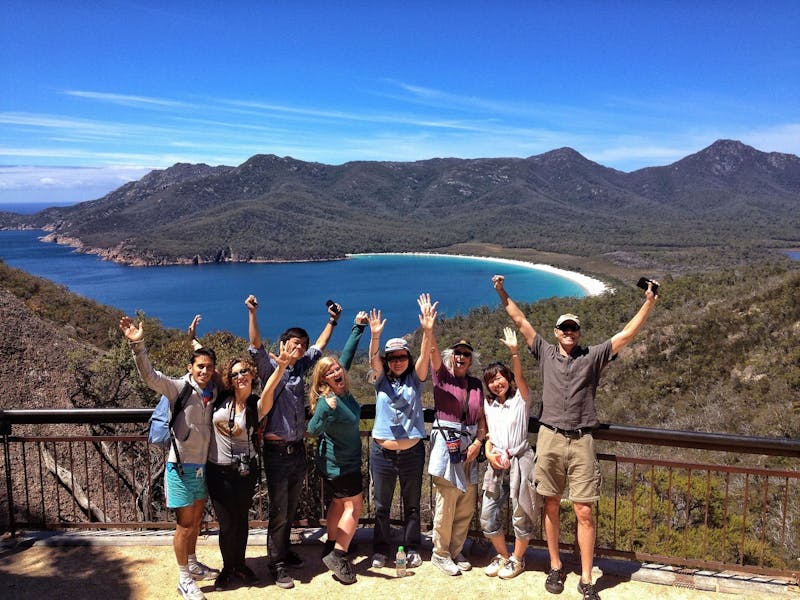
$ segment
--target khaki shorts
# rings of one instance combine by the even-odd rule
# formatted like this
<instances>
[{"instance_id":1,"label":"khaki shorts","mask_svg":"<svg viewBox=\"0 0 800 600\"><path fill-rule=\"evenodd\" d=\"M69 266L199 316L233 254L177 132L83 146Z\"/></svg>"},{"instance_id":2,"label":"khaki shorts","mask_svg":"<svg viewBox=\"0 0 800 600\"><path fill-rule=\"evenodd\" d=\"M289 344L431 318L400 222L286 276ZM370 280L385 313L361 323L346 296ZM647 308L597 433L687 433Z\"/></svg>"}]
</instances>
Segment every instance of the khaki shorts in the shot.
<instances>
[{"instance_id":1,"label":"khaki shorts","mask_svg":"<svg viewBox=\"0 0 800 600\"><path fill-rule=\"evenodd\" d=\"M536 450L536 462L534 475L538 493L546 497L563 496L565 489L569 489L569 499L574 502L583 503L597 502L600 498L601 475L594 448L594 440L592 434L587 434L578 439L571 439L542 426L538 434Z\"/></svg>"}]
</instances>

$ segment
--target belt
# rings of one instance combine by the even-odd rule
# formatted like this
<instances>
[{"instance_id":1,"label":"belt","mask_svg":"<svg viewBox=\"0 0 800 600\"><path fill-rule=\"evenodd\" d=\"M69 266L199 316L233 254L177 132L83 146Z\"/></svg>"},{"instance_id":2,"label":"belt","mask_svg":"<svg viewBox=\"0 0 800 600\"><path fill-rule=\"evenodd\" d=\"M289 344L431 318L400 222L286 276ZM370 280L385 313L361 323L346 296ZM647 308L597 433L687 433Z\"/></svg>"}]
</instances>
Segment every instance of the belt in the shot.
<instances>
[{"instance_id":1,"label":"belt","mask_svg":"<svg viewBox=\"0 0 800 600\"><path fill-rule=\"evenodd\" d=\"M304 449L304 441L300 440L292 442L288 442L283 440L271 439L266 438L263 440L265 449L270 448L277 450L286 454L294 454L299 452Z\"/></svg>"},{"instance_id":2,"label":"belt","mask_svg":"<svg viewBox=\"0 0 800 600\"><path fill-rule=\"evenodd\" d=\"M591 427L585 427L571 430L567 430L552 426L544 422L540 422L540 425L558 434L571 439L579 439L586 435L590 435L595 429Z\"/></svg>"}]
</instances>

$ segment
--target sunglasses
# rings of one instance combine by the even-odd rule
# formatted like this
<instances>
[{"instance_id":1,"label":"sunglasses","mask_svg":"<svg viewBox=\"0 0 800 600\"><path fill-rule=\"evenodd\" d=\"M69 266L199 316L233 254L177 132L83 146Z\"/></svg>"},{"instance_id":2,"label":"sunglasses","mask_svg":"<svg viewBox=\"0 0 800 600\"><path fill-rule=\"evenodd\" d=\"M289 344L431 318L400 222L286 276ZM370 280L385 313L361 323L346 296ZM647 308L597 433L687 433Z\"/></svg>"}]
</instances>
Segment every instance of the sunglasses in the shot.
<instances>
[{"instance_id":1,"label":"sunglasses","mask_svg":"<svg viewBox=\"0 0 800 600\"><path fill-rule=\"evenodd\" d=\"M387 356L387 362L403 362L408 360L408 355L404 354L402 355L393 355Z\"/></svg>"},{"instance_id":2,"label":"sunglasses","mask_svg":"<svg viewBox=\"0 0 800 600\"><path fill-rule=\"evenodd\" d=\"M576 332L580 331L580 327L578 325L572 324L564 324L562 325L557 328L563 332Z\"/></svg>"},{"instance_id":3,"label":"sunglasses","mask_svg":"<svg viewBox=\"0 0 800 600\"><path fill-rule=\"evenodd\" d=\"M452 353L456 356L460 356L463 357L468 358L472 356L471 352L459 350L456 350Z\"/></svg>"},{"instance_id":4,"label":"sunglasses","mask_svg":"<svg viewBox=\"0 0 800 600\"><path fill-rule=\"evenodd\" d=\"M250 375L251 371L249 368L244 368L239 371L235 372L231 372L230 377L232 380L241 377L245 376Z\"/></svg>"}]
</instances>

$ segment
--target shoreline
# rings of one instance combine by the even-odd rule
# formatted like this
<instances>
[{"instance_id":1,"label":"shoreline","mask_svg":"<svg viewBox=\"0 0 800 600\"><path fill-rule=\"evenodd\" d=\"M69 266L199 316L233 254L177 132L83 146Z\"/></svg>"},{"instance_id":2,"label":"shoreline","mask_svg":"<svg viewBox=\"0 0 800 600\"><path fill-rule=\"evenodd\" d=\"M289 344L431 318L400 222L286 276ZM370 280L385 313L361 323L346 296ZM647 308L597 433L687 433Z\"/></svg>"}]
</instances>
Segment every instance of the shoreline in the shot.
<instances>
[{"instance_id":1,"label":"shoreline","mask_svg":"<svg viewBox=\"0 0 800 600\"><path fill-rule=\"evenodd\" d=\"M577 272L559 268L547 264L535 263L514 259L457 254L451 254L420 252L389 252L387 253L357 253L347 254L346 257L392 256L424 256L458 258L518 266L550 273L564 278L577 284L586 292L587 296L595 296L614 290L604 282L600 280Z\"/></svg>"}]
</instances>

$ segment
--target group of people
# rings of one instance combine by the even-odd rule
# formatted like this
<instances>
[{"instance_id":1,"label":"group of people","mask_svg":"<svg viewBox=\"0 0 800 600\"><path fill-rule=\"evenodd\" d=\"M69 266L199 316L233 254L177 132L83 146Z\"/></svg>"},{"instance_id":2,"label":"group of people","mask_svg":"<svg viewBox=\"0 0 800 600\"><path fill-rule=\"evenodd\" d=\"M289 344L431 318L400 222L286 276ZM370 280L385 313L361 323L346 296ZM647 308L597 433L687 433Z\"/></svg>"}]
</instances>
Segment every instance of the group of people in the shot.
<instances>
[{"instance_id":1,"label":"group of people","mask_svg":"<svg viewBox=\"0 0 800 600\"><path fill-rule=\"evenodd\" d=\"M165 503L177 513L173 545L179 571L178 592L190 600L205 598L195 581L214 578L217 591L230 588L235 579L252 584L258 577L245 563L249 509L259 475L256 456L261 451L269 499L267 547L271 577L279 588L294 588L291 570L303 566L303 559L290 548L290 528L295 519L306 470L306 433L318 438L314 459L323 481L327 507L327 536L322 561L341 583L355 583L356 577L348 552L363 508L362 449L359 429L361 406L350 391L348 373L365 329L370 328L369 359L376 411L369 450L369 465L375 512L371 566L380 569L392 561L390 511L398 479L402 501L402 538L408 568L420 567L420 503L425 457L422 385L431 370L435 415L429 436L428 470L435 493L431 564L450 576L473 568L463 552L478 493L478 457L484 453L489 465L484 474L480 524L497 553L484 572L508 580L525 570L524 555L542 505L550 560L545 587L549 593L561 593L567 576L559 556L559 510L561 497L568 488L578 521L581 573L578 590L586 600L599 599L591 580L595 535L592 505L599 499L600 479L592 432L598 423L593 399L602 369L642 328L657 298L649 285L641 309L621 331L601 345L580 347L580 319L574 314L561 315L554 330L556 345L544 341L504 289L504 277L496 274L491 281L502 303L538 364L543 386L542 409L535 454L527 439L531 397L522 369L516 332L506 327L501 342L509 349L511 367L500 361L487 366L480 379L469 372L478 355L469 341L461 338L441 352L434 331L438 305L425 293L417 298L422 341L417 360L403 337L380 342L386 322L379 309L358 312L340 356L322 355L343 311L338 304L328 303L328 321L312 346L306 330L292 326L280 336L277 354L268 353L261 340L255 295L247 298L250 346L247 355L232 359L218 373L215 353L197 343L183 378L169 377L154 369L145 350L143 324L124 316L119 324L132 349L137 370L145 383L174 403L187 383L193 390L173 424L174 443L165 468ZM220 525L219 543L223 567L218 571L198 562L195 551L205 504L209 495ZM513 551L509 552L500 516L509 496L512 502ZM306 422L306 396L312 417Z\"/></svg>"}]
</instances>

